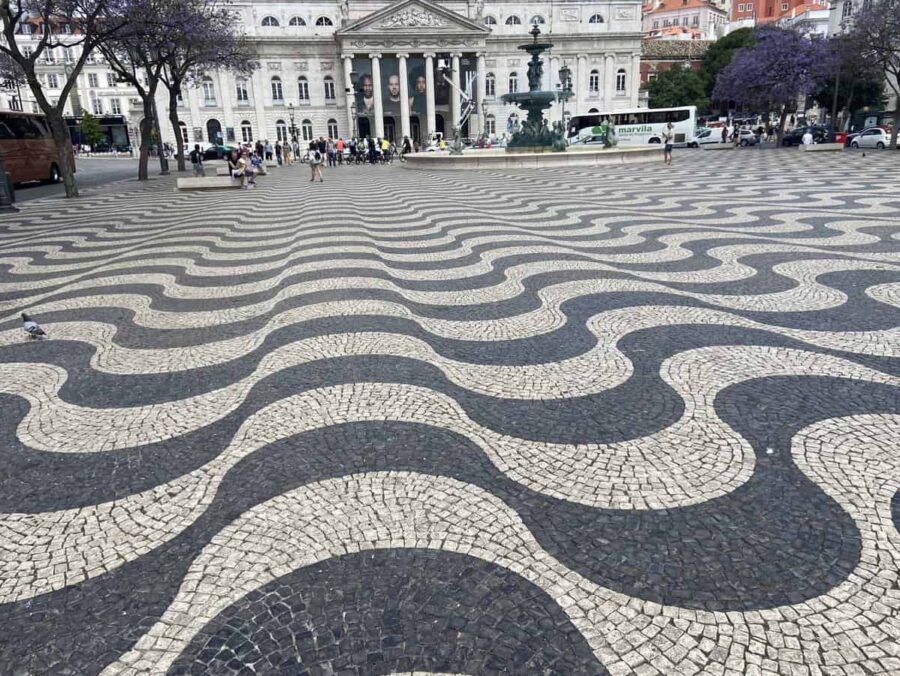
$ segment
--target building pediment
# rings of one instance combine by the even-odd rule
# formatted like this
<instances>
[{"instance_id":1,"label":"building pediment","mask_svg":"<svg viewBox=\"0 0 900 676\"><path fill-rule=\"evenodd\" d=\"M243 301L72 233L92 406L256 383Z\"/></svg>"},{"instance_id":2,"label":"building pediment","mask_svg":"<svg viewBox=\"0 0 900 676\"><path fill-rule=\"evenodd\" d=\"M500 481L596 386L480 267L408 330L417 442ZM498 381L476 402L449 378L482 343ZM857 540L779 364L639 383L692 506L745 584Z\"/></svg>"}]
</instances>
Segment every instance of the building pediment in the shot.
<instances>
[{"instance_id":1,"label":"building pediment","mask_svg":"<svg viewBox=\"0 0 900 676\"><path fill-rule=\"evenodd\" d=\"M488 35L491 30L480 24L427 0L401 0L358 20L337 31L336 35L342 38L362 37L371 38L373 34L387 36L394 34L403 34L414 33L418 35L456 35L465 34L481 37Z\"/></svg>"}]
</instances>

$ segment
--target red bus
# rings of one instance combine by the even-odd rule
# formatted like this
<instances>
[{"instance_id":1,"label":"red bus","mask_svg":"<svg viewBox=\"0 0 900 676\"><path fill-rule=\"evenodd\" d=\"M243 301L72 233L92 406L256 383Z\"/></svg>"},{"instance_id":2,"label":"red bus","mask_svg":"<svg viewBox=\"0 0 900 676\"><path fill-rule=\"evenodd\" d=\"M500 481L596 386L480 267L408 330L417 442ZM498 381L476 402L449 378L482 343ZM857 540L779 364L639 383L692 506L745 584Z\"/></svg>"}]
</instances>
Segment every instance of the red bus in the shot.
<instances>
[{"instance_id":1,"label":"red bus","mask_svg":"<svg viewBox=\"0 0 900 676\"><path fill-rule=\"evenodd\" d=\"M61 174L57 152L48 124L42 115L0 110L0 151L3 157L6 170L15 184L34 181L53 183L60 181ZM71 158L71 145L68 149ZM74 157L71 164L74 168Z\"/></svg>"}]
</instances>

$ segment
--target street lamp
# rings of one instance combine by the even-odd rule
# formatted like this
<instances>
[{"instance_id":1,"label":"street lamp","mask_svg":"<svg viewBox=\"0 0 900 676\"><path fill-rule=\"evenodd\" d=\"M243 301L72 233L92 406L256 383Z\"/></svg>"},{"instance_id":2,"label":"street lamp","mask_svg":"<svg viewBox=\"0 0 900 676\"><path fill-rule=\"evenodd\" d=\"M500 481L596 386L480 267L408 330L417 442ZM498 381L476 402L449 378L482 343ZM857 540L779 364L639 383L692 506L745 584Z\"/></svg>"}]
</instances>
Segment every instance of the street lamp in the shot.
<instances>
[{"instance_id":1,"label":"street lamp","mask_svg":"<svg viewBox=\"0 0 900 676\"><path fill-rule=\"evenodd\" d=\"M350 108L351 115L353 122L353 138L357 138L358 134L357 133L357 107L355 101L352 101Z\"/></svg>"},{"instance_id":2,"label":"street lamp","mask_svg":"<svg viewBox=\"0 0 900 676\"><path fill-rule=\"evenodd\" d=\"M568 67L567 62L563 61L563 65L559 70L559 82L560 94L559 98L562 108L562 119L565 130L565 139L568 135L568 123L566 119L565 103L572 94L571 77L571 69Z\"/></svg>"},{"instance_id":3,"label":"street lamp","mask_svg":"<svg viewBox=\"0 0 900 676\"><path fill-rule=\"evenodd\" d=\"M297 145L297 132L295 124L295 107L292 101L288 103L288 104L292 145Z\"/></svg>"},{"instance_id":4,"label":"street lamp","mask_svg":"<svg viewBox=\"0 0 900 676\"><path fill-rule=\"evenodd\" d=\"M357 84L359 80L359 73L352 69L349 75L350 78L351 88L345 90L345 94L350 98L352 94L350 109L351 115L353 122L353 128L352 130L354 139L358 137L358 120L357 115L358 111L356 103Z\"/></svg>"}]
</instances>

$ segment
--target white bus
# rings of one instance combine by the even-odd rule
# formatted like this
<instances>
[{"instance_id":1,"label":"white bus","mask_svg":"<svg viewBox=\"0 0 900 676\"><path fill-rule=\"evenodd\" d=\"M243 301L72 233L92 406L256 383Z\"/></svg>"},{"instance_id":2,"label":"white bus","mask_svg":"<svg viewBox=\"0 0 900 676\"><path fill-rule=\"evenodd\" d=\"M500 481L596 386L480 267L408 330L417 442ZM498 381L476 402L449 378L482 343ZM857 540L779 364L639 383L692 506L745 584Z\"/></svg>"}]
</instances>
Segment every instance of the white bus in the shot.
<instances>
[{"instance_id":1,"label":"white bus","mask_svg":"<svg viewBox=\"0 0 900 676\"><path fill-rule=\"evenodd\" d=\"M649 109L635 109L596 113L574 116L570 119L567 136L570 143L583 144L602 144L607 133L609 123L613 125L615 139L618 145L631 146L662 143L662 132L668 122L673 123L674 139L675 145L688 145L695 131L696 125L696 106Z\"/></svg>"}]
</instances>

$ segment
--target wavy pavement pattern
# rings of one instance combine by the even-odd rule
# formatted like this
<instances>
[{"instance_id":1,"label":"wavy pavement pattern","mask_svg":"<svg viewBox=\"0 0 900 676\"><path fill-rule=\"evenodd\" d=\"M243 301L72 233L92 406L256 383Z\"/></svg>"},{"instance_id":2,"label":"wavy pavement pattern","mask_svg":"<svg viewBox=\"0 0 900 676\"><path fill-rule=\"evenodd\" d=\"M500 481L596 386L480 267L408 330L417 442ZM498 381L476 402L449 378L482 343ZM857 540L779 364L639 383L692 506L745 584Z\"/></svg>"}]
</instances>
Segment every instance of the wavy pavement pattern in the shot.
<instances>
[{"instance_id":1,"label":"wavy pavement pattern","mask_svg":"<svg viewBox=\"0 0 900 676\"><path fill-rule=\"evenodd\" d=\"M723 157L652 173L653 191L644 191L647 169L626 168L601 184L588 172L435 174L350 167L319 187L311 211L291 206L310 197L289 168L254 192L208 197L180 194L160 206L161 185L94 199L93 212L37 201L0 230L0 394L26 403L0 412L0 427L28 457L28 482L45 468L88 467L98 496L126 461L131 480L114 479L112 498L43 508L38 488L1 476L22 507L0 515L0 619L18 642L47 644L27 653L0 642L0 666L45 671L63 664L79 673L225 673L241 665L275 669L297 662L383 674L391 671L601 673L778 673L857 668L873 674L900 670L897 530L892 512L900 492L895 449L900 447L900 246L896 191L876 159L847 178L842 158L826 158L813 181L793 153L740 153L745 170L773 176L767 194L725 180ZM466 442L466 460L377 471L344 462L340 446L315 456L330 467L216 522L211 512L248 462L294 440L364 426L363 457L402 440L404 455L425 458L429 451L399 429L438 430ZM770 483L797 487L830 515L830 523L771 524L770 535L795 540L777 553L743 525ZM92 589L126 598L136 579L148 595L130 602L143 620L101 620L90 603L72 604L65 597ZM815 407L820 389L831 404L776 433L759 426L786 395L785 382ZM24 307L41 317L53 343L22 343L15 318ZM682 548L656 533L627 556L654 518L694 533ZM93 657L65 648L81 631L106 644ZM75 627L63 633L19 609L25 601ZM732 591L718 571L695 575L712 560L733 574ZM807 571L809 584L792 589L791 568ZM381 566L395 566L395 576L376 584ZM416 193L427 210L397 197ZM793 497L783 507L808 518ZM362 659L353 646L378 644ZM753 567L779 580L753 579Z\"/></svg>"}]
</instances>

